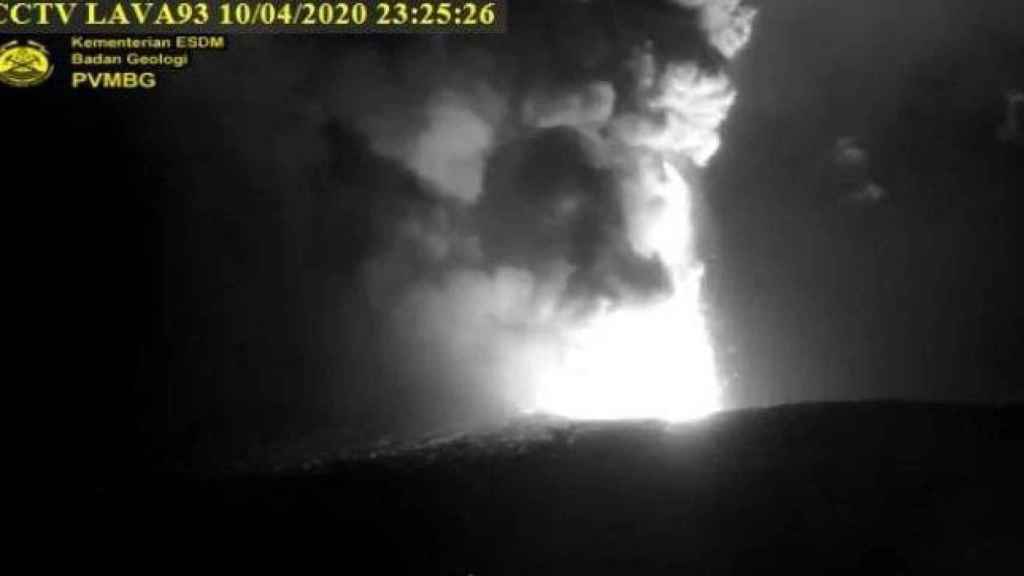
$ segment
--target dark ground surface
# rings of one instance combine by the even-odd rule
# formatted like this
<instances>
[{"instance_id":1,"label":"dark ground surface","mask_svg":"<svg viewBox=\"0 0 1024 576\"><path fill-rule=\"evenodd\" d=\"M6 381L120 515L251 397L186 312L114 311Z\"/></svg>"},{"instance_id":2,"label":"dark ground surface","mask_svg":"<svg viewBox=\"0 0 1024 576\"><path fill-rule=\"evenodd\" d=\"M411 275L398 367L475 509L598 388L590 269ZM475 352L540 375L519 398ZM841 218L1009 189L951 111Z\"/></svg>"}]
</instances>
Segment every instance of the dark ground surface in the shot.
<instances>
[{"instance_id":1,"label":"dark ground surface","mask_svg":"<svg viewBox=\"0 0 1024 576\"><path fill-rule=\"evenodd\" d=\"M885 403L798 406L722 414L703 422L672 427L651 423L584 424L520 422L500 432L440 439L413 446L384 448L355 457L307 458L302 469L159 481L141 480L95 492L82 519L91 519L83 540L161 555L164 560L205 565L210 552L233 563L269 562L269 556L324 560L332 573L487 574L633 574L837 572L870 574L931 573L993 574L1018 573L1024 558L1024 407L962 407Z\"/></svg>"}]
</instances>

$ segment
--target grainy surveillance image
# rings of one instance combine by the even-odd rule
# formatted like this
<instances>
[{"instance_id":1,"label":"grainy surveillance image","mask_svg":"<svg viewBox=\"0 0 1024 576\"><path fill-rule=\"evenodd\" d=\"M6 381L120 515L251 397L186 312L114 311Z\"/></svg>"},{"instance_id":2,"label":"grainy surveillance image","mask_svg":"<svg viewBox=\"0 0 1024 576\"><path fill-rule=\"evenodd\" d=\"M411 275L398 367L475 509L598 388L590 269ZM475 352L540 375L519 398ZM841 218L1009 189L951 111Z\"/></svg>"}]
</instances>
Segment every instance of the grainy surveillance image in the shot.
<instances>
[{"instance_id":1,"label":"grainy surveillance image","mask_svg":"<svg viewBox=\"0 0 1024 576\"><path fill-rule=\"evenodd\" d=\"M69 416L41 415L35 429L57 429L55 489L81 565L208 569L310 561L345 574L743 574L769 571L874 574L997 574L1019 572L1024 500L1023 275L1018 273L1024 184L1024 18L1020 0L506 0L343 0L225 0L30 2L1 0L0 85L10 196L35 198L21 242L41 253L15 265L15 276L45 303L34 340L49 358L40 387Z\"/></svg>"}]
</instances>

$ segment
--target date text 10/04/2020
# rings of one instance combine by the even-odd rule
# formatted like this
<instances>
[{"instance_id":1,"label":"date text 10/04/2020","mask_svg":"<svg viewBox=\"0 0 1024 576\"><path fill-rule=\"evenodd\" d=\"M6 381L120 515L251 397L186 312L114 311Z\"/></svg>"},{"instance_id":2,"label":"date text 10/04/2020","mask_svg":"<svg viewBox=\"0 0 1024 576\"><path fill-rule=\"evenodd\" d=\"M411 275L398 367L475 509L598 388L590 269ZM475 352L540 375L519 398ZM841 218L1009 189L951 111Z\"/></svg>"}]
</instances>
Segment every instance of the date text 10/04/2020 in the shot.
<instances>
[{"instance_id":1,"label":"date text 10/04/2020","mask_svg":"<svg viewBox=\"0 0 1024 576\"><path fill-rule=\"evenodd\" d=\"M271 1L240 0L223 2L118 2L110 3L88 2L20 2L0 4L0 27L55 27L78 26L112 28L136 26L224 26L305 27L312 26L377 28L419 26L467 26L486 27L499 25L504 21L503 2L397 2L385 1L363 2Z\"/></svg>"}]
</instances>

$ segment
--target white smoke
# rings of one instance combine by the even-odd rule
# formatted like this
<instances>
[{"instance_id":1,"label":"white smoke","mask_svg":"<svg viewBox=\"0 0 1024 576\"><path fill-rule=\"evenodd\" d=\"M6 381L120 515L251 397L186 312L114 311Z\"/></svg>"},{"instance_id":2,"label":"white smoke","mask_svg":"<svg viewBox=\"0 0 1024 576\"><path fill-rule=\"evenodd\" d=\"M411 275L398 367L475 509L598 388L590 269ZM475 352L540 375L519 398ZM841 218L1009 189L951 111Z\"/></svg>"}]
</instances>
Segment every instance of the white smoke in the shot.
<instances>
[{"instance_id":1,"label":"white smoke","mask_svg":"<svg viewBox=\"0 0 1024 576\"><path fill-rule=\"evenodd\" d=\"M731 59L748 43L751 34L756 13L755 9L742 5L742 0L676 0L680 5L701 9L701 23L709 38L709 42L724 56Z\"/></svg>"},{"instance_id":2,"label":"white smoke","mask_svg":"<svg viewBox=\"0 0 1024 576\"><path fill-rule=\"evenodd\" d=\"M560 126L595 127L606 124L614 111L615 99L615 91L610 82L598 81L584 87L581 90L552 95L534 94L524 104L523 121L528 125L540 128L552 128Z\"/></svg>"},{"instance_id":3,"label":"white smoke","mask_svg":"<svg viewBox=\"0 0 1024 576\"><path fill-rule=\"evenodd\" d=\"M472 102L467 95L456 92L445 91L434 96L427 106L428 123L426 129L412 142L411 149L406 156L411 169L442 194L467 202L474 202L482 192L483 174L487 156L494 141L494 129L490 123L472 108Z\"/></svg>"},{"instance_id":4,"label":"white smoke","mask_svg":"<svg viewBox=\"0 0 1024 576\"><path fill-rule=\"evenodd\" d=\"M734 91L726 76L707 76L691 63L668 63L661 75L656 77L649 67L642 68L644 76L638 79L641 85L653 85L654 89L646 91L638 111L618 117L614 128L618 137L629 146L645 148L655 152L684 155L701 167L712 157L719 147L718 129L727 116L735 98ZM649 53L645 53L643 59L654 58Z\"/></svg>"}]
</instances>

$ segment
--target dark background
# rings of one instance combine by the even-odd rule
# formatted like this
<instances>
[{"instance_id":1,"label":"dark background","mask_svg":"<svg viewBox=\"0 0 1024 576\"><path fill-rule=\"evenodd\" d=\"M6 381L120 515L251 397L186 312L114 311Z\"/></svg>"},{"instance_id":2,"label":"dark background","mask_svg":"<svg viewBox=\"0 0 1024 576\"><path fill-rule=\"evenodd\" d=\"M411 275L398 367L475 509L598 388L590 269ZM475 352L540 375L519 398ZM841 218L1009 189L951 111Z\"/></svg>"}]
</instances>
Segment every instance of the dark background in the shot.
<instances>
[{"instance_id":1,"label":"dark background","mask_svg":"<svg viewBox=\"0 0 1024 576\"><path fill-rule=\"evenodd\" d=\"M737 353L723 363L739 372L733 397L752 403L894 397L950 401L997 401L1022 398L1020 361L1021 285L1015 256L1020 246L1022 148L999 141L995 134L1005 115L1005 93L1024 84L1024 30L1012 2L988 2L983 5L964 2L840 3L826 9L810 1L765 2L753 37L734 72L740 96L723 136L724 145L708 175L708 197L718 238L709 291ZM888 192L882 202L864 207L843 203L842 176L829 158L839 137L855 137L871 157L867 176Z\"/></svg>"},{"instance_id":2,"label":"dark background","mask_svg":"<svg viewBox=\"0 0 1024 576\"><path fill-rule=\"evenodd\" d=\"M1021 401L1021 286L1016 267L1024 163L1021 145L1002 142L994 134L1005 113L1004 91L1023 87L1024 36L1012 2L916 2L898 9L880 1L831 6L796 0L764 4L752 41L733 69L740 97L723 134L723 147L704 176L708 294L720 362L729 380L727 398L731 406L886 397L973 402ZM243 456L249 448L332 428L339 443L369 441L389 432L415 407L351 373L325 373L326 348L336 345L359 352L359 340L327 342L326 327L316 320L319 297L294 280L306 264L290 256L286 200L236 147L232 120L205 108L202 93L185 102L146 93L72 93L61 78L61 42L53 39L59 72L42 88L0 93L8 117L3 136L19 172L3 183L10 199L16 315L28 315L27 347L41 353L29 388L39 394L37 428L54 429L90 467L110 472L171 467ZM870 155L870 177L887 191L882 201L867 206L845 204L830 153L838 137L853 136ZM344 50L343 40L239 39L225 55L199 54L194 69L173 73L185 84L210 60L240 56L241 46L284 43ZM342 407L323 382L352 392ZM195 190L221 189L215 198L197 198ZM281 140L278 154L303 154Z\"/></svg>"}]
</instances>

